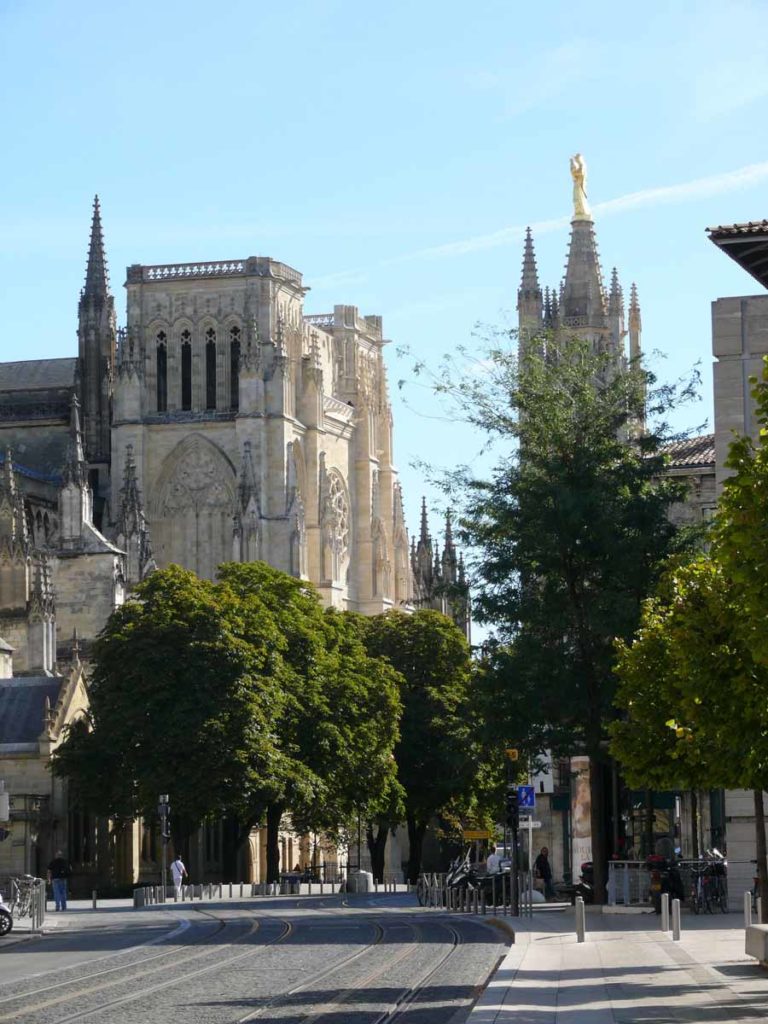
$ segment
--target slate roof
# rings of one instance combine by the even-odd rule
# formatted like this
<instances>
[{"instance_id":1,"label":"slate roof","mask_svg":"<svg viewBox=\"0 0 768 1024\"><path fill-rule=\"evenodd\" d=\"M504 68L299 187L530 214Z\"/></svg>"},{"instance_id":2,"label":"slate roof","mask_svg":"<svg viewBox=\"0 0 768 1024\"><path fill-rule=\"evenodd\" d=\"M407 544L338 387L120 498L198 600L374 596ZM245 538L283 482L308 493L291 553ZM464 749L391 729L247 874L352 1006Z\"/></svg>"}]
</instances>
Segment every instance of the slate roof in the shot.
<instances>
[{"instance_id":1,"label":"slate roof","mask_svg":"<svg viewBox=\"0 0 768 1024\"><path fill-rule=\"evenodd\" d=\"M49 425L38 427L5 425L0 419L0 466L4 461L6 447L11 447L14 470L33 479L42 479L55 483L59 482L66 459L69 431L68 424Z\"/></svg>"},{"instance_id":2,"label":"slate roof","mask_svg":"<svg viewBox=\"0 0 768 1024\"><path fill-rule=\"evenodd\" d=\"M0 391L33 390L55 388L68 388L73 387L77 358L60 358L58 359L26 360L13 362L0 363Z\"/></svg>"},{"instance_id":3,"label":"slate roof","mask_svg":"<svg viewBox=\"0 0 768 1024\"><path fill-rule=\"evenodd\" d=\"M65 680L57 677L21 677L8 679L0 679L0 745L8 744L35 743L43 730L43 716L45 708L45 700L47 696L53 709Z\"/></svg>"},{"instance_id":4,"label":"slate roof","mask_svg":"<svg viewBox=\"0 0 768 1024\"><path fill-rule=\"evenodd\" d=\"M710 240L768 289L768 220L757 221L712 227L707 229Z\"/></svg>"},{"instance_id":5,"label":"slate roof","mask_svg":"<svg viewBox=\"0 0 768 1024\"><path fill-rule=\"evenodd\" d=\"M714 434L707 434L668 443L662 446L662 450L669 458L669 468L710 467L714 469L715 461L715 455Z\"/></svg>"}]
</instances>

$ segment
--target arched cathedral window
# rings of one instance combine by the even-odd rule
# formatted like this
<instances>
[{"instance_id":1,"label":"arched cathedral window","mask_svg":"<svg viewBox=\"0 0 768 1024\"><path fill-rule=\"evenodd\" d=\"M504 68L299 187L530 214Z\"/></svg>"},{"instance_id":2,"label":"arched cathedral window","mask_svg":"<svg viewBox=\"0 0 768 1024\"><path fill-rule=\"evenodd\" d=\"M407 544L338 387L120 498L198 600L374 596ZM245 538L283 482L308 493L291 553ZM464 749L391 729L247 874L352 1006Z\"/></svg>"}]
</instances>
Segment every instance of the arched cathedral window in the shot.
<instances>
[{"instance_id":1,"label":"arched cathedral window","mask_svg":"<svg viewBox=\"0 0 768 1024\"><path fill-rule=\"evenodd\" d=\"M206 409L211 410L216 409L216 334L213 328L209 328L206 332L206 346L205 350L206 358Z\"/></svg>"},{"instance_id":2,"label":"arched cathedral window","mask_svg":"<svg viewBox=\"0 0 768 1024\"><path fill-rule=\"evenodd\" d=\"M184 330L181 335L181 406L182 410L191 410L192 406L192 359L191 336L189 330Z\"/></svg>"},{"instance_id":3,"label":"arched cathedral window","mask_svg":"<svg viewBox=\"0 0 768 1024\"><path fill-rule=\"evenodd\" d=\"M240 355L240 328L234 325L230 330L230 409L236 412L239 408L239 377Z\"/></svg>"},{"instance_id":4,"label":"arched cathedral window","mask_svg":"<svg viewBox=\"0 0 768 1024\"><path fill-rule=\"evenodd\" d=\"M157 334L156 363L156 382L157 412L167 412L167 340L165 332L161 331Z\"/></svg>"}]
</instances>

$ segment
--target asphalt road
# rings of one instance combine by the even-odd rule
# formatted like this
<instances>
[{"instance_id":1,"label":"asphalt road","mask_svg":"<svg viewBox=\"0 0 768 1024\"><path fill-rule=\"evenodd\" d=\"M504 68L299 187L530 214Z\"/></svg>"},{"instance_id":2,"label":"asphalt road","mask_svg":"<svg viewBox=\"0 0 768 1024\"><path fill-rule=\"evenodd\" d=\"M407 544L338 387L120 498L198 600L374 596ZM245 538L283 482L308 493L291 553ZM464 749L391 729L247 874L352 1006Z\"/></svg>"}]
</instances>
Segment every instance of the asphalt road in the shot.
<instances>
[{"instance_id":1,"label":"asphalt road","mask_svg":"<svg viewBox=\"0 0 768 1024\"><path fill-rule=\"evenodd\" d=\"M51 935L0 950L0 1024L75 1024L143 1024L157 1021L188 1024L278 1024L456 1024L463 1019L507 948L506 934L479 918L418 909L412 896L356 896L232 901L163 908L145 916L141 911L74 917Z\"/></svg>"}]
</instances>

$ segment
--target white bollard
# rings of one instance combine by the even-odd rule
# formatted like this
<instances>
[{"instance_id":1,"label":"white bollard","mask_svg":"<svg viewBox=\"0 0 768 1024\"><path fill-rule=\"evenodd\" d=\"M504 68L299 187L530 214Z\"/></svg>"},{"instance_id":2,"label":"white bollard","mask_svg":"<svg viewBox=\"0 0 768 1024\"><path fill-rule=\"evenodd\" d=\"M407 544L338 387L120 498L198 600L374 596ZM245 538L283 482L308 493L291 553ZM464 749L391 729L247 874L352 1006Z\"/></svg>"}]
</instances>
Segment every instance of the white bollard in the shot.
<instances>
[{"instance_id":1,"label":"white bollard","mask_svg":"<svg viewBox=\"0 0 768 1024\"><path fill-rule=\"evenodd\" d=\"M752 892L746 891L743 898L744 918L745 927L751 926L752 922Z\"/></svg>"},{"instance_id":2,"label":"white bollard","mask_svg":"<svg viewBox=\"0 0 768 1024\"><path fill-rule=\"evenodd\" d=\"M669 893L661 893L661 929L665 932L669 931L670 925L670 918L669 897Z\"/></svg>"},{"instance_id":3,"label":"white bollard","mask_svg":"<svg viewBox=\"0 0 768 1024\"><path fill-rule=\"evenodd\" d=\"M577 942L582 944L585 940L585 906L583 897L577 895L575 902L575 921Z\"/></svg>"},{"instance_id":4,"label":"white bollard","mask_svg":"<svg viewBox=\"0 0 768 1024\"><path fill-rule=\"evenodd\" d=\"M672 935L673 941L679 941L681 934L681 907L680 900L676 898L672 902Z\"/></svg>"}]
</instances>

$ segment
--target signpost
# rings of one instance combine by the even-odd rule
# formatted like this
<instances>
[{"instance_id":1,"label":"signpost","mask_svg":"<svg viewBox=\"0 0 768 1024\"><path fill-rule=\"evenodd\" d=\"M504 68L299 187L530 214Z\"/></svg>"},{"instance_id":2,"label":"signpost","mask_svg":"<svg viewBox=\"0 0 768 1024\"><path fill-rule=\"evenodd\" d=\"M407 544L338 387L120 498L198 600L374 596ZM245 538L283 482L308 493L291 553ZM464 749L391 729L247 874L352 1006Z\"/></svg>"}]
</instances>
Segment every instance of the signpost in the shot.
<instances>
[{"instance_id":1,"label":"signpost","mask_svg":"<svg viewBox=\"0 0 768 1024\"><path fill-rule=\"evenodd\" d=\"M159 799L158 811L161 821L162 862L161 870L162 874L161 881L161 902L165 903L167 875L167 844L170 837L168 831L168 817L170 810L168 794L160 794Z\"/></svg>"}]
</instances>

